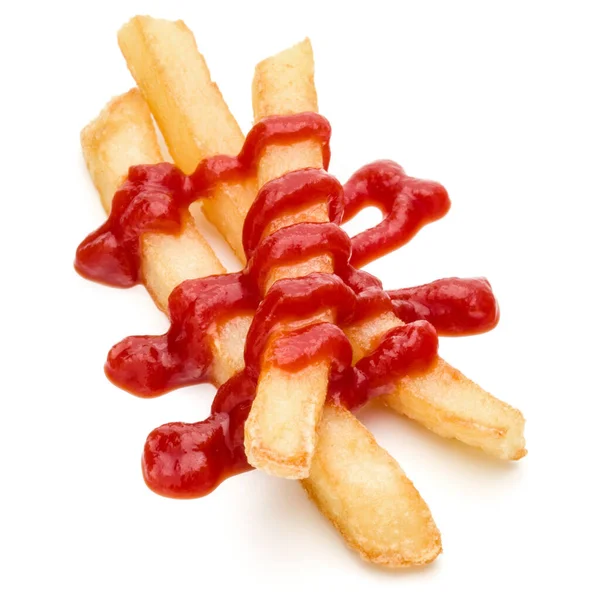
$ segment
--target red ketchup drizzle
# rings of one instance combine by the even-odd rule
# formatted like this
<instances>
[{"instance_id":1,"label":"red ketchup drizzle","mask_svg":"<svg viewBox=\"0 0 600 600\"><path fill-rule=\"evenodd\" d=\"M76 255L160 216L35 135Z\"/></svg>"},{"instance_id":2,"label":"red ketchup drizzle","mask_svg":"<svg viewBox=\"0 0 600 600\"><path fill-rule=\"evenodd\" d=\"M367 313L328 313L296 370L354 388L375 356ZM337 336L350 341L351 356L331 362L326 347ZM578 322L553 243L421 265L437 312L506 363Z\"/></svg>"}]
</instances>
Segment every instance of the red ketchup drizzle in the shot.
<instances>
[{"instance_id":1,"label":"red ketchup drizzle","mask_svg":"<svg viewBox=\"0 0 600 600\"><path fill-rule=\"evenodd\" d=\"M450 208L450 201L446 190L439 183L408 177L400 166L392 161L384 160L374 162L359 169L349 180L344 187L345 203L343 222L346 222L367 206L375 206L381 209L384 219L376 226L356 235L353 239L352 266L361 267L370 262L407 243L423 226L444 216Z\"/></svg>"},{"instance_id":2,"label":"red ketchup drizzle","mask_svg":"<svg viewBox=\"0 0 600 600\"><path fill-rule=\"evenodd\" d=\"M109 351L104 372L113 383L130 392L143 397L153 397L179 387L211 380L212 351L210 345L210 328L217 321L234 315L254 311L260 299L252 289L243 273L235 273L185 281L175 288L169 297L168 309L171 320L170 328L165 334L153 336L131 336L118 343Z\"/></svg>"},{"instance_id":3,"label":"red ketchup drizzle","mask_svg":"<svg viewBox=\"0 0 600 600\"><path fill-rule=\"evenodd\" d=\"M495 328L499 319L499 308L490 284L485 278L445 278L426 284L414 287L390 291L388 293L392 300L396 315L406 323L422 319L430 322L436 328L438 335L457 336L483 333Z\"/></svg>"},{"instance_id":4,"label":"red ketchup drizzle","mask_svg":"<svg viewBox=\"0 0 600 600\"><path fill-rule=\"evenodd\" d=\"M319 168L294 171L264 185L257 196L244 223L243 244L249 262L242 272L182 282L169 297L170 328L165 335L128 337L110 350L106 365L107 376L118 385L141 396L154 396L174 388L211 379L211 327L219 320L256 310L245 344L245 369L219 388L207 420L195 424L169 423L150 433L143 454L143 473L150 488L163 495L188 498L206 495L227 477L250 469L244 453L244 425L253 400L263 359L293 372L326 358L331 362L329 399L354 411L374 396L385 393L398 377L428 366L437 353L436 323L456 333L494 321L482 290L472 292L471 308L465 308L458 297L453 304L451 288L438 286L435 294L426 286L393 292L394 303L377 278L355 268L409 241L423 225L443 216L450 206L447 194L441 185L407 177L400 166L390 161L378 161L359 170L343 188L337 180ZM268 144L316 139L322 143L324 167L328 167L330 126L321 115L308 113L264 119L251 130L238 157L217 156L204 160L190 177L168 164L132 167L127 180L116 194L108 221L82 242L77 251L75 266L83 276L111 285L127 287L140 282L140 238L145 232L180 232L182 213L195 198L208 195L216 184L250 176L261 153ZM339 326L394 309L412 322L387 332L376 349L352 366L352 348ZM275 265L328 252L333 258L335 274L314 273L301 278L278 280L260 302L266 276ZM262 239L266 227L279 214L326 197L331 223L303 223L286 227ZM380 207L385 216L379 225L351 239L337 226L371 204ZM319 322L291 331L282 332L280 323L310 316L327 309L334 311L336 323ZM470 288L466 280L454 280L457 294ZM270 355L263 356L270 340ZM430 323L419 319L425 312Z\"/></svg>"},{"instance_id":5,"label":"red ketchup drizzle","mask_svg":"<svg viewBox=\"0 0 600 600\"><path fill-rule=\"evenodd\" d=\"M249 413L257 385L242 372L234 376L219 388L211 408L211 415L204 421L197 423L168 423L153 430L146 440L142 460L142 469L145 481L152 490L162 495L175 498L197 498L210 493L226 478L252 469L246 459L244 448L244 424Z\"/></svg>"},{"instance_id":6,"label":"red ketchup drizzle","mask_svg":"<svg viewBox=\"0 0 600 600\"><path fill-rule=\"evenodd\" d=\"M140 282L140 238L146 232L178 233L181 228L181 207L189 205L194 199L189 180L182 172L168 162L149 166L135 166L130 168L126 180L113 197L110 214L106 222L94 232L86 237L76 251L75 267L79 274L89 279L117 287L130 287Z\"/></svg>"},{"instance_id":7,"label":"red ketchup drizzle","mask_svg":"<svg viewBox=\"0 0 600 600\"><path fill-rule=\"evenodd\" d=\"M114 196L110 214L105 224L84 239L76 251L75 269L83 276L98 282L119 287L130 287L140 282L140 237L148 232L178 233L181 229L181 214L196 198L209 195L217 184L246 177L251 174L258 159L265 148L271 144L308 139L317 139L322 144L324 168L328 166L330 154L329 141L331 130L329 122L322 116L314 113L301 113L284 117L267 117L255 125L249 133L239 154L235 157L221 155L208 158L200 162L196 170L188 177L173 165L167 163L131 167L125 182Z\"/></svg>"}]
</instances>

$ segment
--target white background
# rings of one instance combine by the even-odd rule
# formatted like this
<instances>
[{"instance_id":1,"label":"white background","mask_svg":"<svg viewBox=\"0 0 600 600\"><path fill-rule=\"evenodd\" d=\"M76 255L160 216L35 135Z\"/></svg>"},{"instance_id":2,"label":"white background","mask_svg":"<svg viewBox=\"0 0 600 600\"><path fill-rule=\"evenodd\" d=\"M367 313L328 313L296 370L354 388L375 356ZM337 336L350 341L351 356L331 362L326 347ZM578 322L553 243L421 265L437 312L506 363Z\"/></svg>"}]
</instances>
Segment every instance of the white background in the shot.
<instances>
[{"instance_id":1,"label":"white background","mask_svg":"<svg viewBox=\"0 0 600 600\"><path fill-rule=\"evenodd\" d=\"M114 3L10 3L0 17L2 172L1 192L2 322L0 597L12 598L193 598L243 596L269 598L324 597L325 592L348 598L529 598L554 593L580 599L599 598L598 427L600 396L598 389L598 167L600 159L599 26L592 2L444 4L289 2L120 2ZM362 416L381 444L398 459L430 505L443 537L444 553L431 567L397 574L365 565L347 549L296 484L253 472L229 481L204 500L179 502L158 497L145 488L140 471L140 453L148 431L169 420L201 420L207 413L214 390L206 385L148 401L133 398L108 384L102 367L108 348L127 334L161 332L167 325L142 288L126 291L105 288L80 279L71 268L76 245L105 218L80 156L79 131L111 97L133 86L116 43L116 29L137 12L186 20L230 106L245 130L251 125L250 85L255 62L310 35L315 51L320 108L334 126L332 172L344 181L362 163L384 157L398 160L410 174L442 181L454 202L448 217L422 231L410 245L371 267L390 289L447 276L488 276L500 301L502 316L497 330L482 337L442 340L442 355L487 389L524 411L529 455L517 464L501 464L455 442L446 442L384 409L368 409Z\"/></svg>"}]
</instances>

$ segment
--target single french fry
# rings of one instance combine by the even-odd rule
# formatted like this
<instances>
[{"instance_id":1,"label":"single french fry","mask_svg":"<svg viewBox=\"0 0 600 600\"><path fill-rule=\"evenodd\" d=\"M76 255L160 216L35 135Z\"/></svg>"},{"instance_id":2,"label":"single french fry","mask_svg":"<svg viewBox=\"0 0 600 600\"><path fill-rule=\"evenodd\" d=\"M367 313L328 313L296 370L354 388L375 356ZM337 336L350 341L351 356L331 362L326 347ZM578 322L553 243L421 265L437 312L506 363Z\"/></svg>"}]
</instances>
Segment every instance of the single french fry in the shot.
<instances>
[{"instance_id":1,"label":"single french fry","mask_svg":"<svg viewBox=\"0 0 600 600\"><path fill-rule=\"evenodd\" d=\"M524 419L520 411L499 400L478 386L440 358L430 371L417 377L407 376L399 380L394 392L384 398L392 409L411 418L444 437L455 438L476 447L497 458L515 460L525 456ZM272 92L263 93L267 85L276 86L280 90L290 73L310 73L312 67L306 67L306 63L312 63L312 54L303 43L288 58L301 64L295 67L290 62L278 64L279 75L268 80L261 75L266 63L257 72L253 106L261 114L271 112L274 108L267 102ZM390 313L345 329L358 358L376 347L383 332L398 325L402 322ZM235 251L241 244L241 233L245 216L238 198L237 203L229 202L228 197L220 196L220 214L213 213L212 221ZM179 123L181 129L192 128L192 120L187 113L201 108L191 95L185 94L177 104L186 107L186 111L176 108L162 119ZM198 49L190 44L183 52L161 55L154 60L170 65L179 61L187 65L192 64ZM290 158L282 146L265 150L266 161L261 161L263 174L272 159L287 164ZM200 70L188 69L186 78L195 80L194 85L207 85L209 81ZM126 55L128 62L143 60L141 48ZM178 37L179 33L163 22L161 35ZM325 219L317 209L311 218L308 210L304 221ZM308 110L314 101L305 92L303 110ZM157 93L154 86L144 92L147 97ZM177 135L173 134L170 145L178 145ZM291 155L300 156L296 144ZM274 166L274 172L281 171L280 167ZM221 110L228 110L223 102ZM167 138L171 132L163 131ZM237 237L232 240L232 231ZM308 148L307 153L314 157Z\"/></svg>"},{"instance_id":2,"label":"single french fry","mask_svg":"<svg viewBox=\"0 0 600 600\"><path fill-rule=\"evenodd\" d=\"M526 455L525 442L523 435L524 419L520 411L499 400L484 390L439 357L427 372L400 378L391 391L379 398L394 410L415 420L442 437L457 439L469 445L482 449L487 453L500 459L517 460ZM354 359L358 360L374 349L381 336L390 329L403 324L392 312L349 327L344 330L353 346Z\"/></svg>"},{"instance_id":3,"label":"single french fry","mask_svg":"<svg viewBox=\"0 0 600 600\"><path fill-rule=\"evenodd\" d=\"M320 426L317 453L317 468L303 484L310 487L310 495L317 506L340 532L348 545L359 552L364 559L391 567L403 567L431 562L441 551L440 536L426 504L396 462L378 445L370 434L347 410L327 407ZM95 185L100 193L105 210L109 210L113 194L126 176L129 166L139 163L159 162L161 158L148 108L137 91L133 90L111 101L98 118L89 125L82 136L82 145L87 165ZM243 368L244 343L251 317L242 316L219 323L212 342L214 382L219 385ZM156 271L165 278L161 285L166 288L169 282L178 278L177 266L185 259L189 247L170 245L160 260L168 267L172 258L174 272ZM192 249L199 255L194 259L206 265L216 260L217 272L224 270L205 242ZM157 245L155 253L148 253L145 243L142 247L142 270L149 269L161 247Z\"/></svg>"},{"instance_id":4,"label":"single french fry","mask_svg":"<svg viewBox=\"0 0 600 600\"><path fill-rule=\"evenodd\" d=\"M308 475L316 444L317 427L327 395L330 366L330 360L324 360L308 366L295 373L263 363L255 397L245 428L245 449L251 463L277 475L302 479ZM262 62L257 66L253 83L253 105L255 122L272 115L283 115L318 110L314 78L314 64L311 45L308 39L295 46ZM315 139L292 144L271 144L264 151L259 161L257 171L257 184L259 188L265 183L297 169L323 167L321 146ZM333 273L333 262L330 254L325 253L310 259L280 266L271 270L268 285L281 278L296 278L312 272ZM306 221L306 211L299 211L273 221L265 234L270 234L282 227ZM329 222L326 198L315 198L310 220L316 222ZM314 315L314 322L334 320L334 315L329 311Z\"/></svg>"},{"instance_id":5,"label":"single french fry","mask_svg":"<svg viewBox=\"0 0 600 600\"><path fill-rule=\"evenodd\" d=\"M163 160L156 138L150 113L138 90L134 89L124 95L112 100L98 118L81 132L81 142L86 163L100 194L105 210L109 210L113 195L124 179L130 165L143 164L154 164ZM161 310L166 312L168 300L171 290L184 280L225 272L211 248L199 233L189 213L184 219L181 233L177 236L161 234L145 234L142 239L142 278L148 290Z\"/></svg>"},{"instance_id":6,"label":"single french fry","mask_svg":"<svg viewBox=\"0 0 600 600\"><path fill-rule=\"evenodd\" d=\"M129 68L154 116L176 165L186 173L191 173L202 159L218 154L237 155L243 143L244 136L226 104L216 84L212 82L204 58L197 50L193 34L182 21L173 22L136 15L118 32L118 42ZM222 186L211 199L202 206L209 221L221 224L221 232L241 260L246 261L241 241L244 218L254 199L256 191L252 181L249 187L242 183ZM224 139L222 132L228 132Z\"/></svg>"},{"instance_id":7,"label":"single french fry","mask_svg":"<svg viewBox=\"0 0 600 600\"><path fill-rule=\"evenodd\" d=\"M412 566L431 562L440 553L441 543L439 533L426 506L413 485L396 463L378 444L365 427L345 409L327 403L320 423L317 450L312 464L310 477L302 482L309 495L339 530L349 545L359 552L363 558L371 562L391 567Z\"/></svg>"}]
</instances>

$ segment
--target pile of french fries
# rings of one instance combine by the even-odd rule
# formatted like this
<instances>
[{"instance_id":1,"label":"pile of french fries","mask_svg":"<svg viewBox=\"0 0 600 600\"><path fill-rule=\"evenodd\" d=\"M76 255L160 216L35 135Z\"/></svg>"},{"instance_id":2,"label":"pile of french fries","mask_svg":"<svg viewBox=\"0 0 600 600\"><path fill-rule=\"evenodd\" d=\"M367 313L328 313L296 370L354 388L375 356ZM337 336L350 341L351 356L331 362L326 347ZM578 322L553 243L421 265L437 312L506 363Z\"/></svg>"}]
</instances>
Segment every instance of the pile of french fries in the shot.
<instances>
[{"instance_id":1,"label":"pile of french fries","mask_svg":"<svg viewBox=\"0 0 600 600\"><path fill-rule=\"evenodd\" d=\"M299 480L314 503L341 533L347 544L368 561L393 568L430 563L441 551L440 535L428 507L396 461L378 445L367 429L346 409L326 403L330 364L326 359L292 374L267 363L263 364L256 395L245 429L245 448L249 463L272 474ZM219 154L237 155L245 137L229 110L196 45L195 38L185 24L138 16L121 28L117 40L138 87L112 100L95 120L82 131L81 140L86 163L107 213L113 197L132 165L163 162L152 117L157 124L175 164L186 173L191 173L202 159ZM141 267L144 283L159 309L167 313L169 293L182 281L226 272L197 227L199 210L213 223L243 263L246 259L242 246L242 231L245 218L261 185L287 172L308 167L322 168L322 149L318 140L269 145L259 159L255 177L233 183L221 183L211 196L197 199L185 216L180 234L146 233L141 240ZM522 414L479 387L439 357L427 372L401 377L381 399L393 410L420 423L441 436L462 441L500 459L516 460L526 455ZM318 111L311 44L306 40L257 64L252 89L254 118ZM244 343L253 314L244 314L219 322L210 336L213 354L212 377L218 387L243 368ZM391 312L350 325L344 330L353 347L354 361L373 351L383 333L403 323ZM333 273L332 258L327 254L273 268L265 279L263 294L279 279L298 277L314 272ZM307 208L274 220L264 235L298 222L328 222L325 197ZM314 316L317 321L333 320L328 310Z\"/></svg>"}]
</instances>

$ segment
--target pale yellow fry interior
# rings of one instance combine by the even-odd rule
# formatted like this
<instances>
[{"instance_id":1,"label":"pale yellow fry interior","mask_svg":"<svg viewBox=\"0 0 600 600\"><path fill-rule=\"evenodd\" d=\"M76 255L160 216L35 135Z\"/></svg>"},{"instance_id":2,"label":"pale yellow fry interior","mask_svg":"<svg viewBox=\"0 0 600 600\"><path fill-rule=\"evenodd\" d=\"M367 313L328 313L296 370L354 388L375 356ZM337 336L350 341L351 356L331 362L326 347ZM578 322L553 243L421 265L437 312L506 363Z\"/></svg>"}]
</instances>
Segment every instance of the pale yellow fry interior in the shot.
<instances>
[{"instance_id":1,"label":"pale yellow fry interior","mask_svg":"<svg viewBox=\"0 0 600 600\"><path fill-rule=\"evenodd\" d=\"M310 492L316 505L341 533L346 543L367 560L391 567L403 567L431 562L441 551L440 536L426 504L395 461L379 446L369 432L347 410L326 408L319 432L319 441L315 456L319 466L303 484L310 487ZM125 178L129 165L161 161L149 111L137 90L133 90L111 101L98 118L87 127L82 138L84 156L94 183L101 195L104 207L108 212L114 192ZM251 316L228 319L216 327L213 344L213 380L220 385L242 368L245 339ZM171 246L161 258L167 269L172 268L172 272L164 272L163 286L178 278L178 266L189 250L196 253L195 259L206 265L200 270L206 275L216 259L205 242L191 250L182 244L177 251L182 254L170 262ZM144 244L142 266L150 269L154 254L148 254ZM377 499L371 506L363 500L368 497ZM215 273L223 270L217 260ZM333 427L338 420L341 427Z\"/></svg>"}]
</instances>

